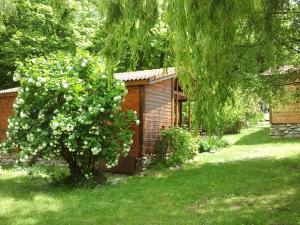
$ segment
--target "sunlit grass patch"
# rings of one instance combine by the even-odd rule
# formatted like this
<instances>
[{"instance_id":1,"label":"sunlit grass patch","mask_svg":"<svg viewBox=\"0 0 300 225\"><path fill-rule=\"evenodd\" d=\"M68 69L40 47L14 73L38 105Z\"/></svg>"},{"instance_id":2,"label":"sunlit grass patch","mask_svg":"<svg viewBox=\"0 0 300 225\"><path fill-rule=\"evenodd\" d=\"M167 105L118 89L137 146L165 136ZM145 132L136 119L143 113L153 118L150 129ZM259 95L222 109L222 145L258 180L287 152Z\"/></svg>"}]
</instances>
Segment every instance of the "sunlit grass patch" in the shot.
<instances>
[{"instance_id":1,"label":"sunlit grass patch","mask_svg":"<svg viewBox=\"0 0 300 225\"><path fill-rule=\"evenodd\" d=\"M12 169L2 169L0 177L0 225L30 224L34 225L69 224L123 224L127 225L142 224L212 224L236 225L247 224L286 224L295 225L300 224L300 143L296 140L288 140L284 142L271 141L267 136L268 130L246 130L240 135L230 136L236 143L213 154L201 154L196 163L175 170L165 169L149 173L144 176L130 176L110 175L106 184L91 188L70 188L66 186L55 187L46 179L36 176L29 176L25 171ZM269 143L241 144L242 139L257 132Z\"/></svg>"}]
</instances>

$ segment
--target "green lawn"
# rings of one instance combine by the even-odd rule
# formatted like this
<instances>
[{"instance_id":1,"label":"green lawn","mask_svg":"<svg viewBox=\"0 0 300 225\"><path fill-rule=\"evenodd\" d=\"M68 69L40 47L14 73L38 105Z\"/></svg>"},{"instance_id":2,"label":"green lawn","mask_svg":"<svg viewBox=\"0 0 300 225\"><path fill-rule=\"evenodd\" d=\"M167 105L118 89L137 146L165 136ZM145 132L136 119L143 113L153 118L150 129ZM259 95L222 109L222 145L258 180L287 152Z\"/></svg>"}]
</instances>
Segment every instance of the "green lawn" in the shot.
<instances>
[{"instance_id":1,"label":"green lawn","mask_svg":"<svg viewBox=\"0 0 300 225\"><path fill-rule=\"evenodd\" d=\"M153 172L145 176L124 177L115 175L108 184L93 189L89 188L73 189L65 187L54 187L42 178L28 176L25 172L9 169L0 171L0 225L48 224L70 225L83 224L173 224L222 224L226 225L235 224L239 225L246 224L295 225L300 224L300 140L269 139L267 127L262 129L249 129L238 135L232 135L225 137L232 145L213 154L201 154L193 164L181 169Z\"/></svg>"}]
</instances>

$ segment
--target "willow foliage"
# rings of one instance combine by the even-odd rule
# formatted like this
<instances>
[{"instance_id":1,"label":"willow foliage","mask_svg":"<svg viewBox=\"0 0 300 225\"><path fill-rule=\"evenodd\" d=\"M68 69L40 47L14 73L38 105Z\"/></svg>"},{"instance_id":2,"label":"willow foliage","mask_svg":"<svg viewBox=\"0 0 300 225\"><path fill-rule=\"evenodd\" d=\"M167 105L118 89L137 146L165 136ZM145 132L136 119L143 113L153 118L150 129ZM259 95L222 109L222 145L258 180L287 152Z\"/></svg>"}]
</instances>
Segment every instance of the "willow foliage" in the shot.
<instances>
[{"instance_id":1,"label":"willow foliage","mask_svg":"<svg viewBox=\"0 0 300 225\"><path fill-rule=\"evenodd\" d=\"M268 96L274 95L275 91L274 85L265 82L260 73L270 67L288 64L299 64L299 42L300 36L299 1L290 0L176 0L115 0L106 2L102 7L105 16L106 26L111 32L107 38L109 45L105 55L109 61L116 62L118 58L118 44L123 41L128 41L131 55L130 61L134 65L138 62L137 46L143 42L145 34L152 29L157 29L164 33L167 28L168 40L171 45L171 50L175 56L175 65L180 79L191 100L195 102L195 113L198 123L212 132L217 132L222 126L222 119L224 106L233 101L233 96L237 89L242 89L245 93Z\"/></svg>"}]
</instances>

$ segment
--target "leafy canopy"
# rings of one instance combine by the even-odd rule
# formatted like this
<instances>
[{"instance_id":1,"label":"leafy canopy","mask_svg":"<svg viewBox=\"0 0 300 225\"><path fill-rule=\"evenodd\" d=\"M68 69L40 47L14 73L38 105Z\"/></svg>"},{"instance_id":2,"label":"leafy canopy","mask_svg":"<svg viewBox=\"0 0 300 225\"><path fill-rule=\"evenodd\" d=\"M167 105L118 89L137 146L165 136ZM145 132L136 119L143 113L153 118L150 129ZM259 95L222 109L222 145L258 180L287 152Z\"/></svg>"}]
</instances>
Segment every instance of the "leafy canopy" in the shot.
<instances>
[{"instance_id":1,"label":"leafy canopy","mask_svg":"<svg viewBox=\"0 0 300 225\"><path fill-rule=\"evenodd\" d=\"M222 112L228 101L233 101L236 90L240 89L249 95L258 94L266 98L271 98L278 90L282 90L282 85L272 81L271 84L267 84L261 73L270 67L279 66L286 64L299 64L299 35L300 31L299 10L299 1L289 0L226 0L142 0L138 1L130 0L115 0L111 1L102 1L104 10L107 27L114 30L108 39L116 46L124 39L128 41L131 54L131 62L135 64L138 62L137 46L144 41L144 36L150 29L158 29L167 33L168 40L175 57L175 64L179 78L191 100L195 102L195 114L199 125L203 126L211 132L216 132L222 125ZM115 62L117 58L114 51L108 51L106 55L108 61Z\"/></svg>"},{"instance_id":2,"label":"leafy canopy","mask_svg":"<svg viewBox=\"0 0 300 225\"><path fill-rule=\"evenodd\" d=\"M22 62L27 58L31 58L46 55L53 52L62 51L74 54L77 52L77 49L89 49L94 47L92 41L99 23L98 14L95 6L90 1L64 0L13 0L7 1L0 1L0 89L16 86L12 80L12 75L16 68L18 62Z\"/></svg>"}]
</instances>

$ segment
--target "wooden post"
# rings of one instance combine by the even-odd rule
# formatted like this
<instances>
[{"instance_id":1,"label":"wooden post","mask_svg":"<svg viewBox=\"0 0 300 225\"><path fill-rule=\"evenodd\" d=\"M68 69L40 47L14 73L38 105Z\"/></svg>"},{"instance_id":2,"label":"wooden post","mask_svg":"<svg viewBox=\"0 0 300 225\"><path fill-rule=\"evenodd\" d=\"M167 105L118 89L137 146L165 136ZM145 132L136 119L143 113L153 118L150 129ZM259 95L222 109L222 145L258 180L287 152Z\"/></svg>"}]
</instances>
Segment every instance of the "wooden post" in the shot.
<instances>
[{"instance_id":1,"label":"wooden post","mask_svg":"<svg viewBox=\"0 0 300 225\"><path fill-rule=\"evenodd\" d=\"M180 101L179 104L179 126L182 127L183 126L183 122L182 109L182 101Z\"/></svg>"},{"instance_id":2,"label":"wooden post","mask_svg":"<svg viewBox=\"0 0 300 225\"><path fill-rule=\"evenodd\" d=\"M175 100L175 126L178 127L178 93L177 95L178 91L178 81L176 78L176 85L175 83L176 87Z\"/></svg>"},{"instance_id":3,"label":"wooden post","mask_svg":"<svg viewBox=\"0 0 300 225\"><path fill-rule=\"evenodd\" d=\"M189 100L188 103L188 129L191 129L191 105Z\"/></svg>"},{"instance_id":4,"label":"wooden post","mask_svg":"<svg viewBox=\"0 0 300 225\"><path fill-rule=\"evenodd\" d=\"M171 81L171 127L174 127L174 78L172 78Z\"/></svg>"}]
</instances>

